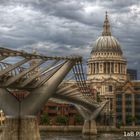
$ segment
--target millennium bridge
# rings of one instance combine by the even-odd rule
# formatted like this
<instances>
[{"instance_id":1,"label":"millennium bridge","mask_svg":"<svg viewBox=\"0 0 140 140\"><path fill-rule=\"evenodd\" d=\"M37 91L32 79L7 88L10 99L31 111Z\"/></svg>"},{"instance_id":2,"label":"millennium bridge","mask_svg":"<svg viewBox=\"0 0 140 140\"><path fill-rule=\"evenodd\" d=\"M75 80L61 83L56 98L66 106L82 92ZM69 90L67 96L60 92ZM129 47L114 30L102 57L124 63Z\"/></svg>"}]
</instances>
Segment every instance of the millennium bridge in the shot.
<instances>
[{"instance_id":1,"label":"millennium bridge","mask_svg":"<svg viewBox=\"0 0 140 140\"><path fill-rule=\"evenodd\" d=\"M37 122L36 116L39 111L46 103L50 98L66 101L68 103L73 103L77 109L84 119L83 134L97 134L96 124L95 120L107 103L109 101L106 101L99 103L95 100L93 95L90 90L89 86L87 85L86 80L84 74L82 63L82 57L73 55L65 57L59 56L50 56L22 51L13 50L5 48L0 48L0 107L4 112L6 116L6 121L2 133L1 140L40 140L39 128ZM27 94L21 98L20 95L23 91ZM72 78L72 77L76 78L74 82L69 82ZM19 96L15 95L14 92L18 92ZM71 78L69 73L73 74Z\"/></svg>"}]
</instances>

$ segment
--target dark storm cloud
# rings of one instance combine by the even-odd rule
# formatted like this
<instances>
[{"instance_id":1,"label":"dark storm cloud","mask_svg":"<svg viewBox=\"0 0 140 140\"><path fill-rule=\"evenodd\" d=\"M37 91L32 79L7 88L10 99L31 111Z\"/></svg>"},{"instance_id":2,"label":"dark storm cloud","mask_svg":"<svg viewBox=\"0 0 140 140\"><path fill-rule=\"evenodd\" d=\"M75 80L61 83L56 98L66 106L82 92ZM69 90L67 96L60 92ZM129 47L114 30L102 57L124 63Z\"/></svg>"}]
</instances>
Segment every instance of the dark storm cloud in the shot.
<instances>
[{"instance_id":1,"label":"dark storm cloud","mask_svg":"<svg viewBox=\"0 0 140 140\"><path fill-rule=\"evenodd\" d=\"M122 1L114 0L63 0L6 0L0 0L0 42L1 46L17 49L25 49L31 51L33 47L42 53L53 55L61 55L80 54L84 56L84 60L89 57L91 49L90 44L101 34L105 11L109 11L109 16L111 27L112 34L117 38L121 45L124 52L124 54L128 61L128 67L138 69L140 72L140 62L139 58L140 50L140 27L139 29L140 21L140 0L120 0Z\"/></svg>"}]
</instances>

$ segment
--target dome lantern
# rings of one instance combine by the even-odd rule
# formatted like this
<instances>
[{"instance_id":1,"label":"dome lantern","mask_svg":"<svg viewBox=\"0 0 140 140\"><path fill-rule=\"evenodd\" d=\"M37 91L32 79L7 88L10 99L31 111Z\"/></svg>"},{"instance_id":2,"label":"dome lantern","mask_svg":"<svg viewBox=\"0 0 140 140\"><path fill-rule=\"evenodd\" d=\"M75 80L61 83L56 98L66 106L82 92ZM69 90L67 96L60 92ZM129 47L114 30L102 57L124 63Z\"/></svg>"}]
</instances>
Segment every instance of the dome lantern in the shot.
<instances>
[{"instance_id":1,"label":"dome lantern","mask_svg":"<svg viewBox=\"0 0 140 140\"><path fill-rule=\"evenodd\" d=\"M105 20L103 26L103 30L102 35L98 37L98 38L95 42L91 44L92 49L91 53L91 57L93 57L96 55L94 54L101 53L111 53L116 54L122 56L123 52L122 53L121 47L119 43L116 38L112 36L110 30L110 26L107 13L106 11Z\"/></svg>"},{"instance_id":2,"label":"dome lantern","mask_svg":"<svg viewBox=\"0 0 140 140\"><path fill-rule=\"evenodd\" d=\"M110 27L110 26L107 13L106 11L105 21L104 22L103 29L102 36L111 36Z\"/></svg>"}]
</instances>

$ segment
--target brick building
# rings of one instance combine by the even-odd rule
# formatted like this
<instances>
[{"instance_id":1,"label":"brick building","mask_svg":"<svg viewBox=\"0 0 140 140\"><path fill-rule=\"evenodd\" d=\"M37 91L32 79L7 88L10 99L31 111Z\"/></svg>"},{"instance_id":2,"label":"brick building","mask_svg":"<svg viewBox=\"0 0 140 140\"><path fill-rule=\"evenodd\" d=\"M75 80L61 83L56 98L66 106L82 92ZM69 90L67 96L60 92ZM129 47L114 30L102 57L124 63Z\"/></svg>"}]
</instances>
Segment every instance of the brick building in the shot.
<instances>
[{"instance_id":1,"label":"brick building","mask_svg":"<svg viewBox=\"0 0 140 140\"><path fill-rule=\"evenodd\" d=\"M41 115L45 113L48 115L49 119L49 125L61 125L57 122L57 118L60 116L65 117L67 120L65 125L81 125L83 124L83 120L81 116L79 114L75 108L73 104L59 103L55 103L57 102L51 101L49 100L44 107L43 107L38 116L40 124L41 122ZM78 122L76 117L80 117L78 118L82 120L81 121L79 120Z\"/></svg>"}]
</instances>

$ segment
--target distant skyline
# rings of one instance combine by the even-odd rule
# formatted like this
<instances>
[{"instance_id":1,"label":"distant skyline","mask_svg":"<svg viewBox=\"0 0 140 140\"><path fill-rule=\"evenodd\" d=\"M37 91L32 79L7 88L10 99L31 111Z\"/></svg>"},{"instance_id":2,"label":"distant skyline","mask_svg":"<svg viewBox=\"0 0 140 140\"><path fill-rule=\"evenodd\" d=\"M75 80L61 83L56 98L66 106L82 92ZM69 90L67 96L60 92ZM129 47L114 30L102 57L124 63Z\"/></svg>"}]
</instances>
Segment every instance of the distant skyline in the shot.
<instances>
[{"instance_id":1,"label":"distant skyline","mask_svg":"<svg viewBox=\"0 0 140 140\"><path fill-rule=\"evenodd\" d=\"M108 14L111 27L111 32L113 36L117 38L120 43L125 57L126 57L128 64L128 68L138 69L139 79L140 79L140 0L119 0L121 1L113 0L5 0L0 0L0 45L3 47L28 51L35 49L41 53L49 55L64 55L79 54L83 56L85 61L88 58L92 49L89 44L93 43L101 34L106 10Z\"/></svg>"}]
</instances>

